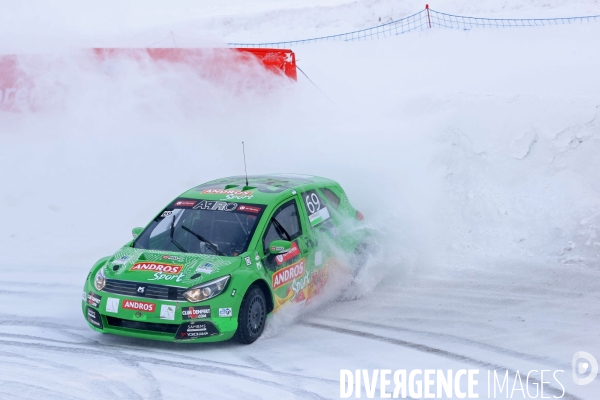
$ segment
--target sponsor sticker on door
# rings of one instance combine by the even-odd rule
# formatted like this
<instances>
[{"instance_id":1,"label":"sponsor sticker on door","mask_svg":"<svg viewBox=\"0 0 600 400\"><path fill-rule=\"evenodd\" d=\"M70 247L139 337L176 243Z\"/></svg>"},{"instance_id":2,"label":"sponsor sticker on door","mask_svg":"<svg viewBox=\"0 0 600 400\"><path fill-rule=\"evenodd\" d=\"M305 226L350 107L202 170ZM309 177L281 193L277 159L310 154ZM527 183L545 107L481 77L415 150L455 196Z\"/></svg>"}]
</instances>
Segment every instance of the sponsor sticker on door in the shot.
<instances>
[{"instance_id":1,"label":"sponsor sticker on door","mask_svg":"<svg viewBox=\"0 0 600 400\"><path fill-rule=\"evenodd\" d=\"M293 281L293 280L302 276L305 272L305 260L304 258L299 261L284 268L274 273L272 277L272 283L273 289L275 289Z\"/></svg>"}]
</instances>

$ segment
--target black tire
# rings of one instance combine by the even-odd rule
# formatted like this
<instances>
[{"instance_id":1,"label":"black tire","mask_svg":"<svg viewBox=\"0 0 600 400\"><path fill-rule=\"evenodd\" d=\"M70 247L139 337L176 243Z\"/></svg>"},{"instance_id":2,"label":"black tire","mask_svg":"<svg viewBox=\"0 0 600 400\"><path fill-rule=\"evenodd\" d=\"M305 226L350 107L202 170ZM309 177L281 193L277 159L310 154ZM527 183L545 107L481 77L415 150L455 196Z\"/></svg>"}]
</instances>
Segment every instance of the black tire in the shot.
<instances>
[{"instance_id":1,"label":"black tire","mask_svg":"<svg viewBox=\"0 0 600 400\"><path fill-rule=\"evenodd\" d=\"M373 252L375 247L370 243L366 242L361 242L356 246L354 253L354 268L352 268L352 274L355 279L358 274L364 268L367 261Z\"/></svg>"},{"instance_id":2,"label":"black tire","mask_svg":"<svg viewBox=\"0 0 600 400\"><path fill-rule=\"evenodd\" d=\"M238 326L236 334L238 341L243 344L250 344L257 340L261 335L265 326L267 311L267 303L263 291L257 286L251 286L246 293L243 299L240 309L238 319Z\"/></svg>"}]
</instances>

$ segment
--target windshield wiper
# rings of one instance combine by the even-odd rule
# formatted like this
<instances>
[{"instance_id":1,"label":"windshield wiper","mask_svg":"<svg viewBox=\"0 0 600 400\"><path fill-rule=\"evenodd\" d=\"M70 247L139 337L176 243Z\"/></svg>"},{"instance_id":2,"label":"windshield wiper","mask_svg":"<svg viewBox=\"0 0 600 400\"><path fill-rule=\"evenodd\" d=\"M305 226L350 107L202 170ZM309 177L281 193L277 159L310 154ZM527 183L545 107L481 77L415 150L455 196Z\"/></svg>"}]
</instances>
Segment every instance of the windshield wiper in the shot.
<instances>
[{"instance_id":1,"label":"windshield wiper","mask_svg":"<svg viewBox=\"0 0 600 400\"><path fill-rule=\"evenodd\" d=\"M193 235L201 241L205 243L207 247L209 247L216 254L221 256L225 256L227 255L218 250L217 246L212 243L200 235L183 225L182 224L182 228Z\"/></svg>"},{"instance_id":2,"label":"windshield wiper","mask_svg":"<svg viewBox=\"0 0 600 400\"><path fill-rule=\"evenodd\" d=\"M187 253L187 252L174 238L174 234L175 226L176 216L173 216L173 220L171 224L170 232L170 236L169 236L172 243L181 251L185 253Z\"/></svg>"},{"instance_id":3,"label":"windshield wiper","mask_svg":"<svg viewBox=\"0 0 600 400\"><path fill-rule=\"evenodd\" d=\"M280 234L283 234L287 239L285 240L291 241L291 237L283 227L276 219L277 218L272 218L273 221L276 227Z\"/></svg>"}]
</instances>

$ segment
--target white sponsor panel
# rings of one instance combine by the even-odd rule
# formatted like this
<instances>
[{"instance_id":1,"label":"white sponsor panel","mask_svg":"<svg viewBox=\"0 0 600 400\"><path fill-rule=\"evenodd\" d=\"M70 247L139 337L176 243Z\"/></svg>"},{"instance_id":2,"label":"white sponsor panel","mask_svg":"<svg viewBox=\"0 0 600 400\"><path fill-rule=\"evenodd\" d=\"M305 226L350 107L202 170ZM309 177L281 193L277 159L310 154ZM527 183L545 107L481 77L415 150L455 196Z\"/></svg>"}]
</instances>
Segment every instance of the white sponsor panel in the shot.
<instances>
[{"instance_id":1,"label":"white sponsor panel","mask_svg":"<svg viewBox=\"0 0 600 400\"><path fill-rule=\"evenodd\" d=\"M160 319L174 320L175 318L175 314L176 306L172 305L161 305L160 315Z\"/></svg>"},{"instance_id":2,"label":"white sponsor panel","mask_svg":"<svg viewBox=\"0 0 600 400\"><path fill-rule=\"evenodd\" d=\"M232 308L219 308L219 317L231 317L232 315Z\"/></svg>"},{"instance_id":3,"label":"white sponsor panel","mask_svg":"<svg viewBox=\"0 0 600 400\"><path fill-rule=\"evenodd\" d=\"M330 218L330 215L326 206L313 214L309 216L309 220L312 227Z\"/></svg>"},{"instance_id":4,"label":"white sponsor panel","mask_svg":"<svg viewBox=\"0 0 600 400\"><path fill-rule=\"evenodd\" d=\"M117 298L108 298L106 304L106 312L117 313L118 313L119 305L120 300Z\"/></svg>"}]
</instances>

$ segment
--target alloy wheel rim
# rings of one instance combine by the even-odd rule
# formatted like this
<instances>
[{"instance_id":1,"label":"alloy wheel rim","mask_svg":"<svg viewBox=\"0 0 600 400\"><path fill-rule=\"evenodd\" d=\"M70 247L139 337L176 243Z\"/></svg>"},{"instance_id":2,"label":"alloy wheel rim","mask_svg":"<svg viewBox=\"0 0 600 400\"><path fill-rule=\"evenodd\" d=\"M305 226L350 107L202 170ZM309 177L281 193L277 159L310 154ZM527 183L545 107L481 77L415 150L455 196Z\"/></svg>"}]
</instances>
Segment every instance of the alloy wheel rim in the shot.
<instances>
[{"instance_id":1,"label":"alloy wheel rim","mask_svg":"<svg viewBox=\"0 0 600 400\"><path fill-rule=\"evenodd\" d=\"M251 301L248 312L248 327L251 334L253 335L257 334L261 330L264 323L264 312L265 308L263 299L259 296L255 296Z\"/></svg>"}]
</instances>

